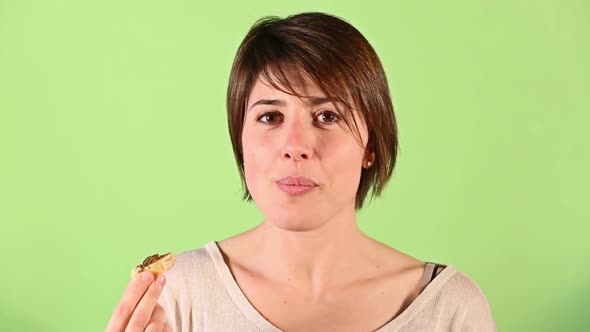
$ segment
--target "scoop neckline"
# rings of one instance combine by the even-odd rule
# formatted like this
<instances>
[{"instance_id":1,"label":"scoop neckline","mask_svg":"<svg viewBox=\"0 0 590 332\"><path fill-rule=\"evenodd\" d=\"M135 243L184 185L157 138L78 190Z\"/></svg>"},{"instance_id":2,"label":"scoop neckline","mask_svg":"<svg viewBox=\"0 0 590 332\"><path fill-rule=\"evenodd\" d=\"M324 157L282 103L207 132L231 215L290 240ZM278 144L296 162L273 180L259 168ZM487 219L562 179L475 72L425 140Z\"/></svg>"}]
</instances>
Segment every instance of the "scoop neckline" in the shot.
<instances>
[{"instance_id":1,"label":"scoop neckline","mask_svg":"<svg viewBox=\"0 0 590 332\"><path fill-rule=\"evenodd\" d=\"M267 332L285 332L268 321L250 302L237 283L224 259L219 247L217 241L211 241L204 246L210 257L223 284L234 303L243 314L262 331ZM388 322L373 332L385 332L394 329L400 329L408 323L421 311L420 309L431 300L457 271L453 265L449 264L445 264L446 267L440 272L436 276L409 305L404 311ZM434 262L423 262L427 264Z\"/></svg>"}]
</instances>

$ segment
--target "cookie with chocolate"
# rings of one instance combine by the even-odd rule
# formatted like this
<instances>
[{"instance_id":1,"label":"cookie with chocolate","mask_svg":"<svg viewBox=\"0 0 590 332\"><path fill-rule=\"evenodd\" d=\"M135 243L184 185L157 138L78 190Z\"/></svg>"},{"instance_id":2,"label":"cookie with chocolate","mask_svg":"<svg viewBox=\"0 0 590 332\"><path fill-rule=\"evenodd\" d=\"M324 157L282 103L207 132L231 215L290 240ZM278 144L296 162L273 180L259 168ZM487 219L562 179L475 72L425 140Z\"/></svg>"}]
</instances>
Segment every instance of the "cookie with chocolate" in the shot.
<instances>
[{"instance_id":1,"label":"cookie with chocolate","mask_svg":"<svg viewBox=\"0 0 590 332\"><path fill-rule=\"evenodd\" d=\"M138 278L139 274L145 271L149 271L153 273L156 277L168 270L175 264L176 258L173 253L168 253L162 255L156 254L149 256L140 264L131 271L131 275L134 280Z\"/></svg>"}]
</instances>

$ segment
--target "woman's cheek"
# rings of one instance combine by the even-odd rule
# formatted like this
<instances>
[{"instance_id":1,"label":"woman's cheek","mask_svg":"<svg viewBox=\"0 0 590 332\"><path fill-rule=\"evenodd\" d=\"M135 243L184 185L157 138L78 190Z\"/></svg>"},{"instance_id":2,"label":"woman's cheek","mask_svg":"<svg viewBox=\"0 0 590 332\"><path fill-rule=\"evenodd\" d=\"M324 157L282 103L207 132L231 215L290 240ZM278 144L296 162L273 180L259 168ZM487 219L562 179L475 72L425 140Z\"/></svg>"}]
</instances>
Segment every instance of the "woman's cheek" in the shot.
<instances>
[{"instance_id":1,"label":"woman's cheek","mask_svg":"<svg viewBox=\"0 0 590 332\"><path fill-rule=\"evenodd\" d=\"M248 180L255 181L261 176L265 174L265 168L269 168L268 161L270 158L267 143L262 139L254 139L253 140L251 136L244 146L244 158L246 174Z\"/></svg>"}]
</instances>

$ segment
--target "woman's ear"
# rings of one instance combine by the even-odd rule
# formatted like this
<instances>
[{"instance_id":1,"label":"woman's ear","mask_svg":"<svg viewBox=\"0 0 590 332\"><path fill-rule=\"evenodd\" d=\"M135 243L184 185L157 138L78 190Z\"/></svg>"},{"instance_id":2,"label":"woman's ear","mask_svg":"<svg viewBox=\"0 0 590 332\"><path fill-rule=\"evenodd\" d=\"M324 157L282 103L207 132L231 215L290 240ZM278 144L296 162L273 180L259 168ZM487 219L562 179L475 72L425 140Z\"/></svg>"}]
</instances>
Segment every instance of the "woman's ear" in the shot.
<instances>
[{"instance_id":1,"label":"woman's ear","mask_svg":"<svg viewBox=\"0 0 590 332\"><path fill-rule=\"evenodd\" d=\"M375 160L375 153L373 152L371 152L366 154L364 159L363 162L363 168L369 168L374 164Z\"/></svg>"}]
</instances>

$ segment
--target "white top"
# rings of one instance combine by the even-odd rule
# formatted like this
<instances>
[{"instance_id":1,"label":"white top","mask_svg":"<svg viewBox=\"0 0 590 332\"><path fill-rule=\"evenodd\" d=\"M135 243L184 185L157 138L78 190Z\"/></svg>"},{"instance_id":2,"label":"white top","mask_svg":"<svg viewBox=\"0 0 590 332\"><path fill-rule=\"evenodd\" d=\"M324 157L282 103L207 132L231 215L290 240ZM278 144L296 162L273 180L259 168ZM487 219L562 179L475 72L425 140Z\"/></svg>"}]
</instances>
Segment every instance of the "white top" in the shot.
<instances>
[{"instance_id":1,"label":"white top","mask_svg":"<svg viewBox=\"0 0 590 332\"><path fill-rule=\"evenodd\" d=\"M225 262L216 241L212 241L202 248L186 251L176 255L176 265L166 273L167 283L158 301L166 311L166 319L174 332L203 331L241 331L283 332L264 318L251 304L238 286ZM496 325L486 298L479 286L466 275L449 265L430 282L434 264L428 263L422 276L423 290L417 298L400 314L388 323L377 330L377 332L407 331L496 331Z\"/></svg>"}]
</instances>

